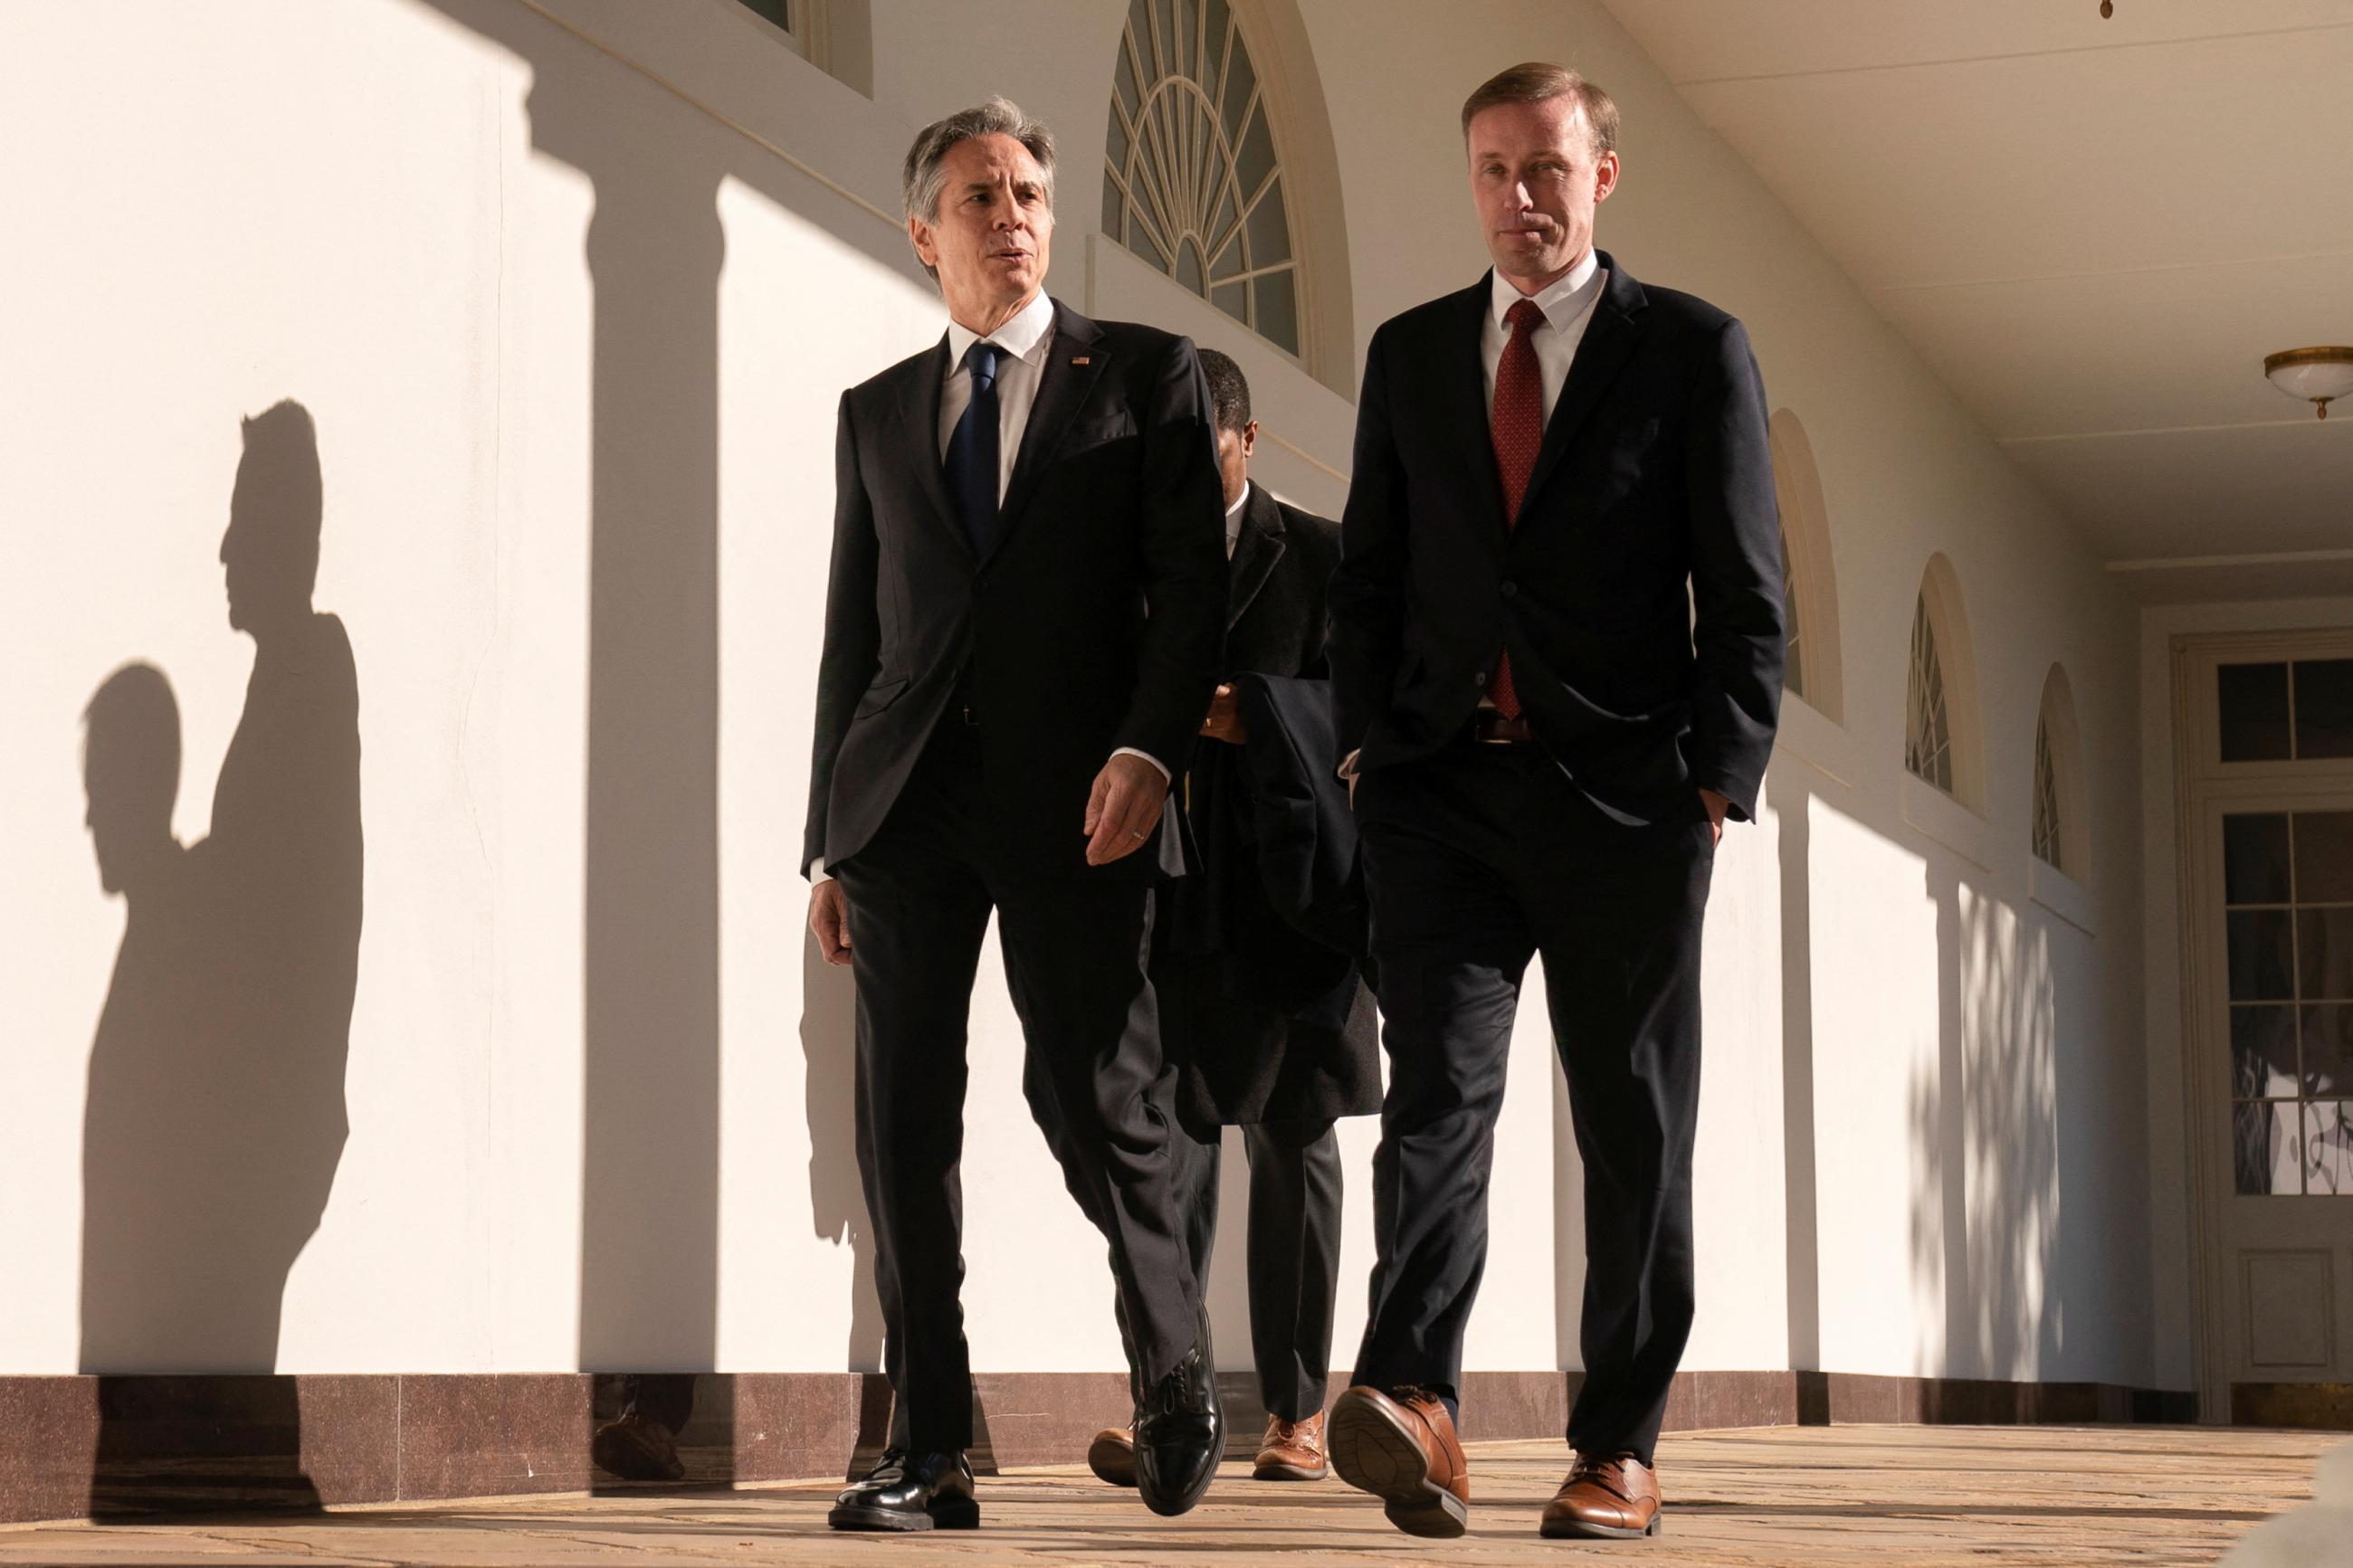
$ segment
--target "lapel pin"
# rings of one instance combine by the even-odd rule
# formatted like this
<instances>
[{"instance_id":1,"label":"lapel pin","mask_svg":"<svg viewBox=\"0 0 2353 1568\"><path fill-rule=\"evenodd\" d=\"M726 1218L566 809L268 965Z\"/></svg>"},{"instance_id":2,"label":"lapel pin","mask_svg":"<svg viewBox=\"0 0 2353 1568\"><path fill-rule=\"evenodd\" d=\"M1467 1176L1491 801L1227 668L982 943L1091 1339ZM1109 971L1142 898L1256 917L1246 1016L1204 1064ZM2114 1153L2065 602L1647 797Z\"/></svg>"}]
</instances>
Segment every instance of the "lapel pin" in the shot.
<instances>
[{"instance_id":1,"label":"lapel pin","mask_svg":"<svg viewBox=\"0 0 2353 1568\"><path fill-rule=\"evenodd\" d=\"M1084 366L1091 363L1091 356L1073 356L1070 362L1072 366Z\"/></svg>"}]
</instances>

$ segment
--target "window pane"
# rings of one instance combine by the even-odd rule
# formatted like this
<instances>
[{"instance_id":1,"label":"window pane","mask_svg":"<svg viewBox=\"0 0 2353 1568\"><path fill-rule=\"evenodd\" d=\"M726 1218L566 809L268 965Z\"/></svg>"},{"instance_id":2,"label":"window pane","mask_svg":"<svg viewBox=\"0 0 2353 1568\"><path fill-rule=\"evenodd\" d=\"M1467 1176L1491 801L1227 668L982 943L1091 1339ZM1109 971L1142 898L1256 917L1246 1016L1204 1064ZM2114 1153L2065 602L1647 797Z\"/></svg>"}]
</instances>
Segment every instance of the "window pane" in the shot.
<instances>
[{"instance_id":1,"label":"window pane","mask_svg":"<svg viewBox=\"0 0 2353 1568\"><path fill-rule=\"evenodd\" d=\"M2296 911L2299 995L2306 1001L2353 1000L2353 908L2302 909Z\"/></svg>"},{"instance_id":2,"label":"window pane","mask_svg":"<svg viewBox=\"0 0 2353 1568\"><path fill-rule=\"evenodd\" d=\"M2287 668L2284 663L2224 665L2218 669L2221 761L2226 762L2287 760L2290 756Z\"/></svg>"},{"instance_id":3,"label":"window pane","mask_svg":"<svg viewBox=\"0 0 2353 1568\"><path fill-rule=\"evenodd\" d=\"M1236 163L1239 185L1245 202L1257 192L1273 171L1275 161L1271 134L1263 103L1250 116L1249 125L1236 150ZM1254 212L1250 225L1254 266L1282 259L1289 254L1286 237L1278 251L1263 250L1258 218Z\"/></svg>"},{"instance_id":4,"label":"window pane","mask_svg":"<svg viewBox=\"0 0 2353 1568\"><path fill-rule=\"evenodd\" d=\"M2233 1136L2236 1190L2242 1195L2299 1194L2302 1189L2299 1153L2299 1106L2293 1101L2241 1103L2233 1106Z\"/></svg>"},{"instance_id":5,"label":"window pane","mask_svg":"<svg viewBox=\"0 0 2353 1568\"><path fill-rule=\"evenodd\" d=\"M1293 273L1286 271L1261 277L1252 283L1256 293L1256 326L1260 331L1278 346L1295 354L1298 351L1296 303Z\"/></svg>"},{"instance_id":6,"label":"window pane","mask_svg":"<svg viewBox=\"0 0 2353 1568\"><path fill-rule=\"evenodd\" d=\"M2288 818L2284 815L2236 815L2224 818L2226 901L2232 905L2290 902Z\"/></svg>"},{"instance_id":7,"label":"window pane","mask_svg":"<svg viewBox=\"0 0 2353 1568\"><path fill-rule=\"evenodd\" d=\"M1268 190L1250 216L1248 224L1251 267L1258 268L1277 265L1291 259L1283 187L1279 178Z\"/></svg>"},{"instance_id":8,"label":"window pane","mask_svg":"<svg viewBox=\"0 0 2353 1568\"><path fill-rule=\"evenodd\" d=\"M2306 1007L2303 1016L2301 1070L2305 1093L2314 1096L2353 1094L2353 1005Z\"/></svg>"},{"instance_id":9,"label":"window pane","mask_svg":"<svg viewBox=\"0 0 2353 1568\"><path fill-rule=\"evenodd\" d=\"M1229 15L1226 0L1207 0L1204 8L1206 23L1204 54L1198 78L1210 102L1218 102L1219 79L1229 29ZM1235 47L1239 48L1239 39L1235 39Z\"/></svg>"},{"instance_id":10,"label":"window pane","mask_svg":"<svg viewBox=\"0 0 2353 1568\"><path fill-rule=\"evenodd\" d=\"M2353 1101L2307 1103L2305 1108L2305 1157L2306 1192L2315 1195L2353 1195Z\"/></svg>"},{"instance_id":11,"label":"window pane","mask_svg":"<svg viewBox=\"0 0 2353 1568\"><path fill-rule=\"evenodd\" d=\"M747 7L788 33L793 31L791 13L791 0L741 0Z\"/></svg>"},{"instance_id":12,"label":"window pane","mask_svg":"<svg viewBox=\"0 0 2353 1568\"><path fill-rule=\"evenodd\" d=\"M1256 85L1254 68L1238 35L1234 40L1227 79L1222 90L1221 121L1229 143L1239 143L1243 113L1250 108L1252 92Z\"/></svg>"},{"instance_id":13,"label":"window pane","mask_svg":"<svg viewBox=\"0 0 2353 1568\"><path fill-rule=\"evenodd\" d=\"M1179 244L1175 276L1179 283L1198 294L1207 294L1207 276L1198 247L1189 240Z\"/></svg>"},{"instance_id":14,"label":"window pane","mask_svg":"<svg viewBox=\"0 0 2353 1568\"><path fill-rule=\"evenodd\" d=\"M2287 1005L2234 1006L2230 1010L2233 1098L2242 1100L2293 1098L2297 1094L2296 1009Z\"/></svg>"},{"instance_id":15,"label":"window pane","mask_svg":"<svg viewBox=\"0 0 2353 1568\"><path fill-rule=\"evenodd\" d=\"M1115 54L1114 84L1121 102L1133 119L1140 109L1142 98L1136 69L1137 59L1141 59L1146 74L1150 71L1148 39L1143 33L1132 31L1128 41L1124 41ZM1131 58L1129 45L1131 41L1137 52L1135 58ZM1141 0L1136 0L1136 9L1141 11Z\"/></svg>"},{"instance_id":16,"label":"window pane","mask_svg":"<svg viewBox=\"0 0 2353 1568\"><path fill-rule=\"evenodd\" d=\"M1243 269L1243 247L1236 221L1237 201L1229 184L1223 188L1206 241L1211 246L1223 246L1211 258L1213 275L1222 279ZM1217 176L1223 181L1222 167Z\"/></svg>"},{"instance_id":17,"label":"window pane","mask_svg":"<svg viewBox=\"0 0 2353 1568\"><path fill-rule=\"evenodd\" d=\"M2291 979L2291 916L2286 910L2230 911L2227 919L2230 981L2229 996L2232 1001L2293 1000Z\"/></svg>"},{"instance_id":18,"label":"window pane","mask_svg":"<svg viewBox=\"0 0 2353 1568\"><path fill-rule=\"evenodd\" d=\"M1125 243L1124 222L1124 201L1115 182L1106 171L1103 187L1103 228L1104 233Z\"/></svg>"},{"instance_id":19,"label":"window pane","mask_svg":"<svg viewBox=\"0 0 2353 1568\"><path fill-rule=\"evenodd\" d=\"M1246 306L1247 285L1237 283L1218 286L1212 292L1213 302L1221 310L1238 321L1246 320Z\"/></svg>"},{"instance_id":20,"label":"window pane","mask_svg":"<svg viewBox=\"0 0 2353 1568\"><path fill-rule=\"evenodd\" d=\"M2300 759L2353 757L2353 658L2321 661L2299 661L2294 668L2295 754Z\"/></svg>"},{"instance_id":21,"label":"window pane","mask_svg":"<svg viewBox=\"0 0 2353 1568\"><path fill-rule=\"evenodd\" d=\"M2353 903L2353 812L2299 813L2295 819L2296 901L2306 904Z\"/></svg>"}]
</instances>

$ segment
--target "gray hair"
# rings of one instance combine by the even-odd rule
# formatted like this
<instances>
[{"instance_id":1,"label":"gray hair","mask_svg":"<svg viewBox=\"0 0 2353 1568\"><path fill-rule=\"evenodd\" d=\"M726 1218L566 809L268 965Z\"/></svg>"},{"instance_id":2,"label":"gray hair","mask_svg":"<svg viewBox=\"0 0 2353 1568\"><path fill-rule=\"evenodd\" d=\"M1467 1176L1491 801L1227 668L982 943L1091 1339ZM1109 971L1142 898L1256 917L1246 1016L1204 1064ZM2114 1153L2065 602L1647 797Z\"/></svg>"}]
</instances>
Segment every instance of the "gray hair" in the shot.
<instances>
[{"instance_id":1,"label":"gray hair","mask_svg":"<svg viewBox=\"0 0 2353 1568\"><path fill-rule=\"evenodd\" d=\"M1013 138L1025 148L1041 170L1048 208L1052 206L1056 149L1052 133L1044 122L1029 117L1015 102L994 95L982 103L939 120L919 132L906 156L902 170L902 200L906 217L936 224L940 197L946 180L944 160L949 151L962 142L997 133Z\"/></svg>"}]
</instances>

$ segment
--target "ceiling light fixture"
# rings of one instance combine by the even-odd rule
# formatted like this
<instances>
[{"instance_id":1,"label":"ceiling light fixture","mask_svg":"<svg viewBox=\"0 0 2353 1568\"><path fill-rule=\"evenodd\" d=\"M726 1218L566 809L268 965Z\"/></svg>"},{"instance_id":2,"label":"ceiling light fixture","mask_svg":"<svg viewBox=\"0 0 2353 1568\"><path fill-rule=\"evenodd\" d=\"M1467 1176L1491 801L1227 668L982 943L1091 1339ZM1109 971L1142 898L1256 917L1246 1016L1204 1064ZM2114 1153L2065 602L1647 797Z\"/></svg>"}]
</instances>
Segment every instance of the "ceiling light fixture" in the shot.
<instances>
[{"instance_id":1,"label":"ceiling light fixture","mask_svg":"<svg viewBox=\"0 0 2353 1568\"><path fill-rule=\"evenodd\" d=\"M2266 377L2284 393L2315 403L2325 420L2329 401L2353 394L2353 346L2315 346L2290 350L2268 355L2263 363Z\"/></svg>"}]
</instances>

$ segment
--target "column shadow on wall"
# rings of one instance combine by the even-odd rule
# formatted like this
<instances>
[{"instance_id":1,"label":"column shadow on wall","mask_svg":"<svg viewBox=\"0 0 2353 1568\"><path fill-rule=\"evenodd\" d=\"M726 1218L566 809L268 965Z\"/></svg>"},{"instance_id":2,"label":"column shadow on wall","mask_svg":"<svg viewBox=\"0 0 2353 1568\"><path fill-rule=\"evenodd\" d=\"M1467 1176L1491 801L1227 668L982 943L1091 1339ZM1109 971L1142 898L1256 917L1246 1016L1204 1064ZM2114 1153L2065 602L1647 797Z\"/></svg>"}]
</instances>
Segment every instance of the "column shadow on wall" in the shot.
<instances>
[{"instance_id":1,"label":"column shadow on wall","mask_svg":"<svg viewBox=\"0 0 2353 1568\"><path fill-rule=\"evenodd\" d=\"M313 611L322 492L310 415L290 401L244 422L244 445L221 544L230 626L253 636L256 655L242 713L222 764L207 837L183 847L171 830L182 761L177 702L162 671L135 662L109 676L85 710L83 770L100 885L126 901L124 932L90 1050L84 1140L80 1368L101 1375L90 1511L102 1515L214 1507L317 1505L301 1465L300 1405L292 1378L275 1376L287 1275L321 1220L347 1136L344 1084L364 898L357 689L352 647L338 618Z\"/></svg>"},{"instance_id":2,"label":"column shadow on wall","mask_svg":"<svg viewBox=\"0 0 2353 1568\"><path fill-rule=\"evenodd\" d=\"M1796 1374L1799 1425L1828 1425L1830 1417L1827 1378L1821 1373L1819 1209L1815 1103L1814 1023L1811 940L1810 816L1813 790L1786 763L1767 785L1776 825L1780 900L1786 1305L1788 1365Z\"/></svg>"},{"instance_id":3,"label":"column shadow on wall","mask_svg":"<svg viewBox=\"0 0 2353 1568\"><path fill-rule=\"evenodd\" d=\"M1914 1279L1939 1289L1944 1307L1943 1378L1923 1392L1924 1420L2021 1420L2020 1390L1971 1390L1965 1382L2031 1383L2049 1380L2061 1300L2052 1277L2059 1217L2056 1081L2056 987L2045 934L1933 862L1924 882L1936 910L1940 1043L1935 1077L1915 1079L1909 1127L1916 1161L1911 1227Z\"/></svg>"},{"instance_id":4,"label":"column shadow on wall","mask_svg":"<svg viewBox=\"0 0 2353 1568\"><path fill-rule=\"evenodd\" d=\"M686 1377L715 1367L719 1263L720 996L719 289L725 248L716 202L732 179L902 275L921 279L901 234L821 188L755 142L551 21L507 0L425 0L433 9L522 58L534 73L527 104L533 151L570 165L594 187L586 257L594 289L584 962L585 1110L579 1357L584 1371ZM824 1142L813 1137L813 1223L859 1253L866 1245L847 1110L849 1011L836 992L812 987L804 1021L813 1135L825 1093ZM680 1421L690 1484L732 1481L734 1433L708 1378L655 1385L662 1410ZM851 1367L880 1365L878 1317L862 1254L852 1300ZM582 1412L584 1448L591 1445L601 1399L608 1413L629 1390L609 1382ZM735 864L733 875L789 877L794 868ZM814 680L813 671L748 672L747 679ZM772 807L797 823L801 804L779 793ZM782 954L744 954L742 963L775 963Z\"/></svg>"}]
</instances>

